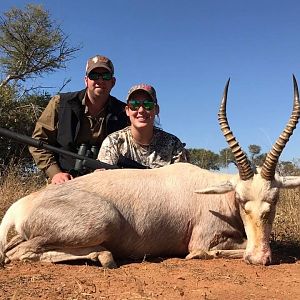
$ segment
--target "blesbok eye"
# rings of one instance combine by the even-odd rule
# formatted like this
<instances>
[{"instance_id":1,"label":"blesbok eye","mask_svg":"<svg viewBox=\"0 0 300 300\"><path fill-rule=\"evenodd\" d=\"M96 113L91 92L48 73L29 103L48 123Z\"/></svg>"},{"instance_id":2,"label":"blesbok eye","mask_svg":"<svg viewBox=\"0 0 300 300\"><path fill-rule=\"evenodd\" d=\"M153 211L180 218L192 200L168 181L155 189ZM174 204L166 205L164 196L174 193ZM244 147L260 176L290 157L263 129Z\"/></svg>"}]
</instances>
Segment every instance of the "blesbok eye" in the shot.
<instances>
[{"instance_id":1,"label":"blesbok eye","mask_svg":"<svg viewBox=\"0 0 300 300\"><path fill-rule=\"evenodd\" d=\"M245 214L249 215L249 214L252 212L244 207L246 206L243 207Z\"/></svg>"},{"instance_id":2,"label":"blesbok eye","mask_svg":"<svg viewBox=\"0 0 300 300\"><path fill-rule=\"evenodd\" d=\"M247 215L251 213L251 210L246 206L248 205L246 205L248 201L243 201L245 202L240 201L240 204L245 214L247 214Z\"/></svg>"}]
</instances>

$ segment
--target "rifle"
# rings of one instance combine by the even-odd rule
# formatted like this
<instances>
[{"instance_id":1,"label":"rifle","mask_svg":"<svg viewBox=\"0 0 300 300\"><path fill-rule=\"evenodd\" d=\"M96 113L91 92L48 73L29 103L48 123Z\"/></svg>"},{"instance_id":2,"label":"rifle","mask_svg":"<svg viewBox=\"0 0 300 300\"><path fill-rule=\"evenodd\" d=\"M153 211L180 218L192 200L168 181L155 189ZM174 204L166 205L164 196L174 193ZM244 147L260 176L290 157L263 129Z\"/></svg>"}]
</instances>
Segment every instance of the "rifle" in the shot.
<instances>
[{"instance_id":1,"label":"rifle","mask_svg":"<svg viewBox=\"0 0 300 300\"><path fill-rule=\"evenodd\" d=\"M147 169L148 167L141 164L129 158L125 157L121 155L118 160L117 165L113 165L102 162L98 160L93 159L89 157L75 153L62 149L56 147L48 144L41 140L35 139L31 137L11 131L0 127L0 136L2 136L13 139L23 144L27 144L28 145L39 149L43 148L58 154L69 156L75 159L78 159L82 161L82 166L93 170L98 169L111 169L128 168L143 169Z\"/></svg>"}]
</instances>

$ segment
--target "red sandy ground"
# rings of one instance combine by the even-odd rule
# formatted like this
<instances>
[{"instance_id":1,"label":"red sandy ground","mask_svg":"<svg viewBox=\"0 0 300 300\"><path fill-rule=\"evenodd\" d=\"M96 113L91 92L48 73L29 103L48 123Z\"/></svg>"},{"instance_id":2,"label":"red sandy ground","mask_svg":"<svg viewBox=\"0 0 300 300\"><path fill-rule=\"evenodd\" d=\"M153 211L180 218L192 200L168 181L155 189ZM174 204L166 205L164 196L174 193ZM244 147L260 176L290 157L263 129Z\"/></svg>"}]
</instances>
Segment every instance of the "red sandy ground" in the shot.
<instances>
[{"instance_id":1,"label":"red sandy ground","mask_svg":"<svg viewBox=\"0 0 300 300\"><path fill-rule=\"evenodd\" d=\"M141 262L119 262L120 267L112 270L104 269L94 264L86 264L86 262L78 262L71 264L56 264L19 262L6 265L4 269L0 269L0 299L22 300L31 299L115 299L165 299L169 300L184 299L229 299L300 299L300 261L296 261L293 257L287 257L276 264L267 267L248 265L241 260L187 260L175 258L150 260Z\"/></svg>"}]
</instances>

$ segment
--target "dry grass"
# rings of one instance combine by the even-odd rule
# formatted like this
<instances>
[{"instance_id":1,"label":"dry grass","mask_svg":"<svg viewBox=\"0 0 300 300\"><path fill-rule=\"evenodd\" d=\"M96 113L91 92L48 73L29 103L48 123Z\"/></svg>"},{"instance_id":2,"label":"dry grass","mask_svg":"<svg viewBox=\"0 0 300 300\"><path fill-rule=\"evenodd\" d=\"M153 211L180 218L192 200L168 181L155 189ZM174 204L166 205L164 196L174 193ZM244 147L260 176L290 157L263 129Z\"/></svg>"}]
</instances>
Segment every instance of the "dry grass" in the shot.
<instances>
[{"instance_id":1,"label":"dry grass","mask_svg":"<svg viewBox=\"0 0 300 300\"><path fill-rule=\"evenodd\" d=\"M18 199L32 192L37 190L42 187L45 183L45 179L41 176L35 175L34 174L24 177L19 173L18 168L10 167L5 171L5 175L0 178L0 217L1 219L5 212L12 203Z\"/></svg>"},{"instance_id":2,"label":"dry grass","mask_svg":"<svg viewBox=\"0 0 300 300\"><path fill-rule=\"evenodd\" d=\"M277 205L277 212L274 223L273 228L273 232L272 236L275 241L290 242L298 243L300 246L300 188L295 189L286 189L280 191L280 196L279 201Z\"/></svg>"}]
</instances>

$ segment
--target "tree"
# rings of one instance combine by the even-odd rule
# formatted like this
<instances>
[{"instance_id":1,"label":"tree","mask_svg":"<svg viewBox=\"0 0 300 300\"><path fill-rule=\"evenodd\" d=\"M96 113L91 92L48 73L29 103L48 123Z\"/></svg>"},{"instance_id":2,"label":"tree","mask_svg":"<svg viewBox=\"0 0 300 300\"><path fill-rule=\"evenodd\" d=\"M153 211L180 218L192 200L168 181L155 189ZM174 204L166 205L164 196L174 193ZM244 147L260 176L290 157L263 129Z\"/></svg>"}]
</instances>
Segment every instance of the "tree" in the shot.
<instances>
[{"instance_id":1,"label":"tree","mask_svg":"<svg viewBox=\"0 0 300 300\"><path fill-rule=\"evenodd\" d=\"M235 163L235 159L231 149L229 148L225 148L221 150L220 149L219 156L219 164L221 168L226 168L231 163Z\"/></svg>"},{"instance_id":2,"label":"tree","mask_svg":"<svg viewBox=\"0 0 300 300\"><path fill-rule=\"evenodd\" d=\"M33 130L34 125L41 112L46 105L50 98L49 94L38 90L33 86L29 93L20 92L22 85L28 80L64 68L66 64L80 48L68 46L67 37L60 27L51 19L49 13L39 5L28 4L24 10L17 8L13 8L3 14L0 18L0 69L1 73L0 82L0 126L7 128L22 134L31 135ZM27 145L21 145L12 140L0 137L0 174L10 161L19 168L25 169L32 166L32 159L29 154Z\"/></svg>"},{"instance_id":3,"label":"tree","mask_svg":"<svg viewBox=\"0 0 300 300\"><path fill-rule=\"evenodd\" d=\"M210 170L219 170L219 164L218 166L219 160L219 155L209 150L201 149L189 149L191 163L196 165L202 168Z\"/></svg>"},{"instance_id":4,"label":"tree","mask_svg":"<svg viewBox=\"0 0 300 300\"><path fill-rule=\"evenodd\" d=\"M252 144L248 146L248 150L250 154L250 162L255 166L262 166L264 162L267 155L267 153L260 153L261 151L261 147L258 145Z\"/></svg>"},{"instance_id":5,"label":"tree","mask_svg":"<svg viewBox=\"0 0 300 300\"><path fill-rule=\"evenodd\" d=\"M250 158L253 163L254 156L259 154L261 150L261 147L257 145L253 144L252 144L248 146L248 150L250 154L251 157Z\"/></svg>"},{"instance_id":6,"label":"tree","mask_svg":"<svg viewBox=\"0 0 300 300\"><path fill-rule=\"evenodd\" d=\"M300 174L300 169L298 165L294 162L288 161L282 161L278 163L277 167L278 171L281 176L299 176Z\"/></svg>"},{"instance_id":7,"label":"tree","mask_svg":"<svg viewBox=\"0 0 300 300\"><path fill-rule=\"evenodd\" d=\"M268 153L264 153L257 155L254 157L253 156L252 164L256 166L262 166L266 158L267 154Z\"/></svg>"},{"instance_id":8,"label":"tree","mask_svg":"<svg viewBox=\"0 0 300 300\"><path fill-rule=\"evenodd\" d=\"M13 8L4 14L0 19L0 62L2 77L0 87L7 85L10 82L22 81L39 76L45 73L49 73L65 67L65 63L73 57L74 53L80 49L79 47L70 47L67 42L67 37L56 23L51 20L48 12L44 10L42 6L38 5L28 4L24 10L17 8Z\"/></svg>"},{"instance_id":9,"label":"tree","mask_svg":"<svg viewBox=\"0 0 300 300\"><path fill-rule=\"evenodd\" d=\"M18 101L11 101L16 95L16 91L8 85L4 88L0 89L0 116L1 114L0 122L0 126L18 133L20 133L31 136L35 123L41 112L50 99L50 95L46 93L42 94L33 94L24 96ZM28 166L32 166L32 158L28 150L28 146L19 143L13 140L6 138L0 136L0 175L6 168L11 163L18 166L18 168L27 168Z\"/></svg>"},{"instance_id":10,"label":"tree","mask_svg":"<svg viewBox=\"0 0 300 300\"><path fill-rule=\"evenodd\" d=\"M234 156L232 150L229 148L225 148L219 151L219 155L209 150L201 149L189 149L191 163L205 169L212 170L219 170L222 168L227 168L231 162L236 165ZM300 159L291 161L279 161L277 165L277 170L281 176L300 176ZM248 162L255 166L262 166L266 159L267 153L260 153L261 147L257 145L250 145L248 147L251 157L251 161Z\"/></svg>"}]
</instances>

